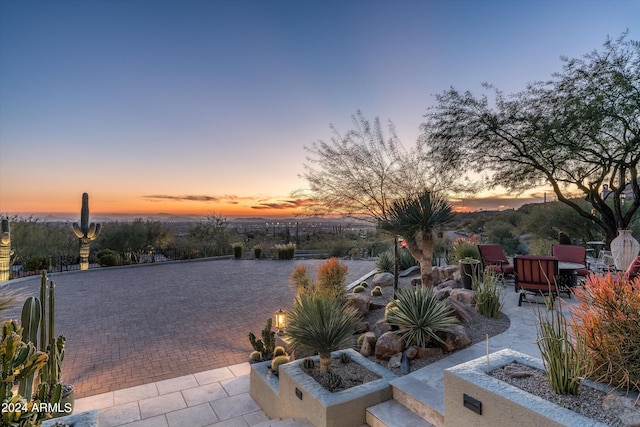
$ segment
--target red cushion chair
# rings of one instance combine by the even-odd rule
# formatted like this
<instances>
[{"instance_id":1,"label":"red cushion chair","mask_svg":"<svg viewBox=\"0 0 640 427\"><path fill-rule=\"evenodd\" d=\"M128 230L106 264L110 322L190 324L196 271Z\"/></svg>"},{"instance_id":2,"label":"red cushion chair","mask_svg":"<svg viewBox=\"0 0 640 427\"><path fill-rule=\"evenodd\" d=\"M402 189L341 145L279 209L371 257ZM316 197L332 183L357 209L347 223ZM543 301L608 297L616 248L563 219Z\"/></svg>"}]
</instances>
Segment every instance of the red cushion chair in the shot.
<instances>
[{"instance_id":1,"label":"red cushion chair","mask_svg":"<svg viewBox=\"0 0 640 427\"><path fill-rule=\"evenodd\" d=\"M635 279L635 278L640 276L640 256L637 256L633 261L628 268L625 273L625 276L630 279Z\"/></svg>"},{"instance_id":2,"label":"red cushion chair","mask_svg":"<svg viewBox=\"0 0 640 427\"><path fill-rule=\"evenodd\" d=\"M584 265L586 268L577 269L576 272L579 277L586 277L591 273L586 267L586 248L582 246L572 245L561 245L557 244L551 246L551 255L561 261L570 262Z\"/></svg>"},{"instance_id":3,"label":"red cushion chair","mask_svg":"<svg viewBox=\"0 0 640 427\"><path fill-rule=\"evenodd\" d=\"M514 263L515 286L520 292L518 306L521 306L523 301L528 301L526 298L526 293L549 295L553 298L559 294L559 290L556 279L558 275L558 258L547 256L517 256L513 257Z\"/></svg>"},{"instance_id":4,"label":"red cushion chair","mask_svg":"<svg viewBox=\"0 0 640 427\"><path fill-rule=\"evenodd\" d=\"M497 273L505 275L513 275L514 271L514 267L510 263L505 254L502 246L498 244L481 244L477 245L484 269L488 268Z\"/></svg>"}]
</instances>

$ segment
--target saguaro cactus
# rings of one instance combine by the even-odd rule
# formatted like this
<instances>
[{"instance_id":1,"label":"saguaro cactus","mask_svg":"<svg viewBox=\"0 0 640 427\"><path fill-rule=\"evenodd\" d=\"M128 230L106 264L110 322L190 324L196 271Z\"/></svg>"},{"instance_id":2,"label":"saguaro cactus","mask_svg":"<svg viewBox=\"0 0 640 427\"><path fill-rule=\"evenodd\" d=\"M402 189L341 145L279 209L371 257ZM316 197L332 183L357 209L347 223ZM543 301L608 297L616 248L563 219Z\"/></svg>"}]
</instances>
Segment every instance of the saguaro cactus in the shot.
<instances>
[{"instance_id":1,"label":"saguaro cactus","mask_svg":"<svg viewBox=\"0 0 640 427\"><path fill-rule=\"evenodd\" d=\"M77 222L72 224L75 235L79 238L80 248L80 270L86 270L89 266L90 241L96 239L100 233L101 229L101 224L97 223L91 223L89 226L89 201L87 192L82 194L81 222L79 226Z\"/></svg>"},{"instance_id":2,"label":"saguaro cactus","mask_svg":"<svg viewBox=\"0 0 640 427\"><path fill-rule=\"evenodd\" d=\"M9 280L10 267L11 247L10 235L9 226L9 219L5 217L1 222L0 250L0 282Z\"/></svg>"}]
</instances>

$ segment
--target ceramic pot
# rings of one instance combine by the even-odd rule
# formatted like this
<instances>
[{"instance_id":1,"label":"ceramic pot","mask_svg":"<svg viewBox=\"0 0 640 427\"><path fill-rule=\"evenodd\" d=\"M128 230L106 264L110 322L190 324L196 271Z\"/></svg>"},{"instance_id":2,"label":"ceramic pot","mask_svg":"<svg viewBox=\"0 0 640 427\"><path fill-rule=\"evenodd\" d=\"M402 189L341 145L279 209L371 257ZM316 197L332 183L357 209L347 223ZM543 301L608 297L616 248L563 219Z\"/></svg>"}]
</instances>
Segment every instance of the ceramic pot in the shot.
<instances>
[{"instance_id":1,"label":"ceramic pot","mask_svg":"<svg viewBox=\"0 0 640 427\"><path fill-rule=\"evenodd\" d=\"M640 249L640 245L636 239L631 235L631 230L625 229L618 229L618 235L611 243L611 250L613 257L615 266L618 271L626 271L629 266L638 254Z\"/></svg>"},{"instance_id":2,"label":"ceramic pot","mask_svg":"<svg viewBox=\"0 0 640 427\"><path fill-rule=\"evenodd\" d=\"M474 278L479 281L481 272L481 264L479 260L460 260L459 265L460 275L463 286L466 289L472 289Z\"/></svg>"}]
</instances>

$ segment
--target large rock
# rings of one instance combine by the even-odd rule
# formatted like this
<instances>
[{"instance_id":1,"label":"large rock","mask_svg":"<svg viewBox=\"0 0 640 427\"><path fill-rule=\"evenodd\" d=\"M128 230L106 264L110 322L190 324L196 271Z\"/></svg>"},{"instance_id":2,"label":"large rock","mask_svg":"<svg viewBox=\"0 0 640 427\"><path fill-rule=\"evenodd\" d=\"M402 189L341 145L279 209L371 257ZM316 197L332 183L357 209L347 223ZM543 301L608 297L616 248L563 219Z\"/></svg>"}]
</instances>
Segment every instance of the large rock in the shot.
<instances>
[{"instance_id":1,"label":"large rock","mask_svg":"<svg viewBox=\"0 0 640 427\"><path fill-rule=\"evenodd\" d=\"M450 294L450 298L463 303L468 306L474 306L475 302L475 292L471 290L462 288L458 288L452 290Z\"/></svg>"},{"instance_id":2,"label":"large rock","mask_svg":"<svg viewBox=\"0 0 640 427\"><path fill-rule=\"evenodd\" d=\"M389 286L393 286L394 282L394 275L390 273L386 272L378 274L374 277L373 282L372 281L374 287L377 286L382 286L380 287Z\"/></svg>"},{"instance_id":3,"label":"large rock","mask_svg":"<svg viewBox=\"0 0 640 427\"><path fill-rule=\"evenodd\" d=\"M386 332L377 339L375 347L375 355L377 359L384 360L388 360L395 354L402 352L404 348L404 342L398 335L393 332Z\"/></svg>"},{"instance_id":4,"label":"large rock","mask_svg":"<svg viewBox=\"0 0 640 427\"><path fill-rule=\"evenodd\" d=\"M446 281L453 279L454 274L457 270L457 266L445 266L443 267L433 267L432 271L433 283L435 286Z\"/></svg>"},{"instance_id":5,"label":"large rock","mask_svg":"<svg viewBox=\"0 0 640 427\"><path fill-rule=\"evenodd\" d=\"M376 335L372 332L367 332L364 336L360 351L363 356L368 357L372 355L375 347L377 339Z\"/></svg>"},{"instance_id":6,"label":"large rock","mask_svg":"<svg viewBox=\"0 0 640 427\"><path fill-rule=\"evenodd\" d=\"M417 349L417 357L420 358L427 358L433 356L439 356L443 354L443 349L440 347L416 347Z\"/></svg>"},{"instance_id":7,"label":"large rock","mask_svg":"<svg viewBox=\"0 0 640 427\"><path fill-rule=\"evenodd\" d=\"M436 289L440 289L449 288L454 289L461 288L462 286L458 281L454 280L448 280L441 283L436 286Z\"/></svg>"},{"instance_id":8,"label":"large rock","mask_svg":"<svg viewBox=\"0 0 640 427\"><path fill-rule=\"evenodd\" d=\"M385 318L382 318L377 321L373 327L373 333L374 331L376 337L379 337L385 333L390 331L391 329L391 325L387 322Z\"/></svg>"},{"instance_id":9,"label":"large rock","mask_svg":"<svg viewBox=\"0 0 640 427\"><path fill-rule=\"evenodd\" d=\"M454 325L451 332L441 332L437 334L443 339L444 343L442 346L445 352L450 353L467 347L471 344L472 340L468 333L466 329L463 325Z\"/></svg>"},{"instance_id":10,"label":"large rock","mask_svg":"<svg viewBox=\"0 0 640 427\"><path fill-rule=\"evenodd\" d=\"M402 353L399 353L395 354L389 359L388 366L389 369L398 368L400 368L401 364L402 357Z\"/></svg>"},{"instance_id":11,"label":"large rock","mask_svg":"<svg viewBox=\"0 0 640 427\"><path fill-rule=\"evenodd\" d=\"M357 293L355 294L349 294L348 296L350 304L356 309L361 317L365 317L369 313L370 309L370 297L361 293Z\"/></svg>"},{"instance_id":12,"label":"large rock","mask_svg":"<svg viewBox=\"0 0 640 427\"><path fill-rule=\"evenodd\" d=\"M452 289L448 287L443 287L445 288L436 289L435 291L435 295L438 300L438 301L442 301L446 299L450 296Z\"/></svg>"},{"instance_id":13,"label":"large rock","mask_svg":"<svg viewBox=\"0 0 640 427\"><path fill-rule=\"evenodd\" d=\"M473 309L468 306L453 298L450 297L445 300L445 304L453 311L453 313L461 322L466 323L470 322L473 319L471 310Z\"/></svg>"}]
</instances>

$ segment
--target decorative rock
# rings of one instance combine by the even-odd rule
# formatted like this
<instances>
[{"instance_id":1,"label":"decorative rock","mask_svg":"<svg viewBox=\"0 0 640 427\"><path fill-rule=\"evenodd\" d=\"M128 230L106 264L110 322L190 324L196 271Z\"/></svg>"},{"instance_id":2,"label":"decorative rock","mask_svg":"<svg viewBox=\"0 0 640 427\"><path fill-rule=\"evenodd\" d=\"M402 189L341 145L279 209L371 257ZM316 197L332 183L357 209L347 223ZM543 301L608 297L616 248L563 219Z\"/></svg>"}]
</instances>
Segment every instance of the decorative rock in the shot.
<instances>
[{"instance_id":1,"label":"decorative rock","mask_svg":"<svg viewBox=\"0 0 640 427\"><path fill-rule=\"evenodd\" d=\"M363 356L368 357L373 354L373 350L376 344L377 338L373 332L365 332L360 352Z\"/></svg>"},{"instance_id":2,"label":"decorative rock","mask_svg":"<svg viewBox=\"0 0 640 427\"><path fill-rule=\"evenodd\" d=\"M444 342L443 347L445 352L453 352L464 348L469 346L472 341L465 327L461 325L456 325L452 327L452 332L443 333L438 335L442 338Z\"/></svg>"},{"instance_id":3,"label":"decorative rock","mask_svg":"<svg viewBox=\"0 0 640 427\"><path fill-rule=\"evenodd\" d=\"M442 301L448 298L451 293L452 289L449 287L444 287L444 288L436 290L435 294L438 301Z\"/></svg>"},{"instance_id":4,"label":"decorative rock","mask_svg":"<svg viewBox=\"0 0 640 427\"><path fill-rule=\"evenodd\" d=\"M401 370L401 374L405 375L410 373L410 365L409 360L405 353L403 353L401 359L401 367L400 365Z\"/></svg>"},{"instance_id":5,"label":"decorative rock","mask_svg":"<svg viewBox=\"0 0 640 427\"><path fill-rule=\"evenodd\" d=\"M403 353L396 353L389 359L388 366L389 369L398 368L400 368Z\"/></svg>"},{"instance_id":6,"label":"decorative rock","mask_svg":"<svg viewBox=\"0 0 640 427\"><path fill-rule=\"evenodd\" d=\"M352 306L356 309L361 317L365 317L369 313L370 309L370 296L360 293L355 294L349 294L349 301Z\"/></svg>"},{"instance_id":7,"label":"decorative rock","mask_svg":"<svg viewBox=\"0 0 640 427\"><path fill-rule=\"evenodd\" d=\"M407 348L404 353L409 360L411 360L415 359L418 355L418 349L416 346L412 346L408 348Z\"/></svg>"},{"instance_id":8,"label":"decorative rock","mask_svg":"<svg viewBox=\"0 0 640 427\"><path fill-rule=\"evenodd\" d=\"M615 412L623 425L628 426L636 427L640 426L640 406L633 406L633 399L613 393L611 393L605 397L602 403L603 408Z\"/></svg>"},{"instance_id":9,"label":"decorative rock","mask_svg":"<svg viewBox=\"0 0 640 427\"><path fill-rule=\"evenodd\" d=\"M469 306L473 306L475 303L475 295L474 291L462 288L461 288L451 290L450 298L463 303Z\"/></svg>"},{"instance_id":10,"label":"decorative rock","mask_svg":"<svg viewBox=\"0 0 640 427\"><path fill-rule=\"evenodd\" d=\"M455 280L447 280L447 281L440 283L437 287L437 289L441 289L446 288L448 287L452 289L461 288L462 286L460 283Z\"/></svg>"},{"instance_id":11,"label":"decorative rock","mask_svg":"<svg viewBox=\"0 0 640 427\"><path fill-rule=\"evenodd\" d=\"M402 352L404 348L404 343L402 339L396 334L392 332L386 332L380 336L376 342L375 349L375 354L376 358L383 360L389 360L394 354Z\"/></svg>"},{"instance_id":12,"label":"decorative rock","mask_svg":"<svg viewBox=\"0 0 640 427\"><path fill-rule=\"evenodd\" d=\"M452 310L454 314L461 322L466 323L470 322L472 319L471 308L468 306L450 297L445 300L445 304Z\"/></svg>"},{"instance_id":13,"label":"decorative rock","mask_svg":"<svg viewBox=\"0 0 640 427\"><path fill-rule=\"evenodd\" d=\"M379 337L385 333L390 331L391 329L391 325L386 321L387 320L383 318L378 320L375 324L373 328L373 332L374 332L376 337Z\"/></svg>"},{"instance_id":14,"label":"decorative rock","mask_svg":"<svg viewBox=\"0 0 640 427\"><path fill-rule=\"evenodd\" d=\"M386 273L381 273L374 277L373 282L373 286L382 286L380 287L389 286L393 286L394 282L394 275L390 273L384 272Z\"/></svg>"},{"instance_id":15,"label":"decorative rock","mask_svg":"<svg viewBox=\"0 0 640 427\"><path fill-rule=\"evenodd\" d=\"M419 274L420 272L420 266L416 265L417 266L413 266L399 273L399 277L406 277L410 276L414 274Z\"/></svg>"}]
</instances>

